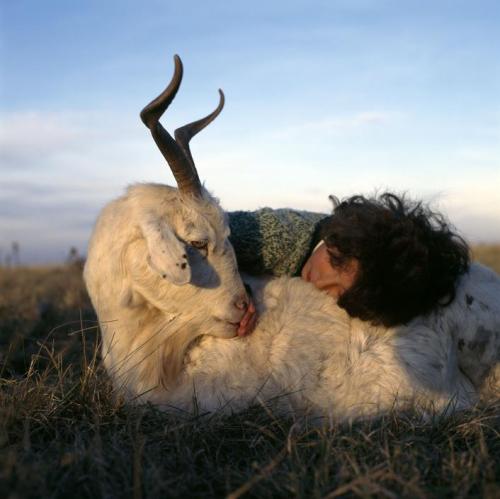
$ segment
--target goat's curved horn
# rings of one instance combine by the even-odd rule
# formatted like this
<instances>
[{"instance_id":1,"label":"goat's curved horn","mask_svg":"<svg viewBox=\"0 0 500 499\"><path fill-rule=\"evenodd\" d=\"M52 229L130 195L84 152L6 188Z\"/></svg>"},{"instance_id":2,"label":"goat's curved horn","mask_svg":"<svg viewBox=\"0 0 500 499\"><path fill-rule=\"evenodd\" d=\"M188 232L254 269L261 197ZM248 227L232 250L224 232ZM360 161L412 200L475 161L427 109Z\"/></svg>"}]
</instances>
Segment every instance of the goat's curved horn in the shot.
<instances>
[{"instance_id":1,"label":"goat's curved horn","mask_svg":"<svg viewBox=\"0 0 500 499\"><path fill-rule=\"evenodd\" d=\"M175 130L174 134L176 142L177 142L191 162L194 169L196 170L194 162L190 151L189 144L190 139L214 120L220 113L224 107L225 99L223 91L219 88L219 103L216 109L212 113L201 119L183 126Z\"/></svg>"},{"instance_id":2,"label":"goat's curved horn","mask_svg":"<svg viewBox=\"0 0 500 499\"><path fill-rule=\"evenodd\" d=\"M183 147L178 144L161 124L159 120L174 98L177 92L181 82L183 73L183 68L181 60L179 56L175 54L174 59L175 67L174 74L167 88L141 111L140 115L143 122L150 130L154 140L170 167L178 186L179 190L183 193L188 193L197 196L201 196L201 184L193 162L190 153L187 155Z\"/></svg>"}]
</instances>

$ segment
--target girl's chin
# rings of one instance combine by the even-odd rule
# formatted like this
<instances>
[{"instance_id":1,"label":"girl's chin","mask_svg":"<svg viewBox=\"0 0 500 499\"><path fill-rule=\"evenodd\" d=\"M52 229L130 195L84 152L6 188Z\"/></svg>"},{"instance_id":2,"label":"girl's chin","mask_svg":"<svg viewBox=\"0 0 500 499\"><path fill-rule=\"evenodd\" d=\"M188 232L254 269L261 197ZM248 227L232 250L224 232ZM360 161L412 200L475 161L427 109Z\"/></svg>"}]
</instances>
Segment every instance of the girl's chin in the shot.
<instances>
[{"instance_id":1,"label":"girl's chin","mask_svg":"<svg viewBox=\"0 0 500 499\"><path fill-rule=\"evenodd\" d=\"M311 270L306 270L301 276L304 281L314 284L311 280Z\"/></svg>"}]
</instances>

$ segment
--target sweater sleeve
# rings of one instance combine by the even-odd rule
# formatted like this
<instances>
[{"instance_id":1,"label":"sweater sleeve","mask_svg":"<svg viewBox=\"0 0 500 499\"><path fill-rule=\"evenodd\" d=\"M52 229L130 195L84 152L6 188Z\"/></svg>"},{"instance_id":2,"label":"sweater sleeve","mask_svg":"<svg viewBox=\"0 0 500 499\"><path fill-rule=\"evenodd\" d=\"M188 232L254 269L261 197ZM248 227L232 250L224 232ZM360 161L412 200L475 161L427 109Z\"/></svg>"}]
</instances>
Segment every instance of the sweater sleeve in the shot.
<instances>
[{"instance_id":1,"label":"sweater sleeve","mask_svg":"<svg viewBox=\"0 0 500 499\"><path fill-rule=\"evenodd\" d=\"M319 240L319 222L328 215L325 214L301 211L289 209L276 209L264 208L252 212L244 211L229 212L230 240L234 247L240 270L254 275L263 274L269 274L277 276L286 275L298 275L312 250Z\"/></svg>"}]
</instances>

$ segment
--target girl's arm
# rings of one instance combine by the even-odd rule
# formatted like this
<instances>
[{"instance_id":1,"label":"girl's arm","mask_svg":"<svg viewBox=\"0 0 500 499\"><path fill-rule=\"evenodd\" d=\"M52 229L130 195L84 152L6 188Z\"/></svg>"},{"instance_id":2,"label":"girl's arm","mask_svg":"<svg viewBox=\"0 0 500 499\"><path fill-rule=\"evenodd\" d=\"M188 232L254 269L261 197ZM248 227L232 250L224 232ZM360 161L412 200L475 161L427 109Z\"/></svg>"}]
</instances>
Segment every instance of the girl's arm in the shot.
<instances>
[{"instance_id":1,"label":"girl's arm","mask_svg":"<svg viewBox=\"0 0 500 499\"><path fill-rule=\"evenodd\" d=\"M328 215L324 214L288 209L277 209L264 208L254 211L237 211L228 213L231 232L230 240L234 247L240 270L250 274L268 274L276 276L287 275L299 275L302 267L312 250L319 240L319 222Z\"/></svg>"}]
</instances>

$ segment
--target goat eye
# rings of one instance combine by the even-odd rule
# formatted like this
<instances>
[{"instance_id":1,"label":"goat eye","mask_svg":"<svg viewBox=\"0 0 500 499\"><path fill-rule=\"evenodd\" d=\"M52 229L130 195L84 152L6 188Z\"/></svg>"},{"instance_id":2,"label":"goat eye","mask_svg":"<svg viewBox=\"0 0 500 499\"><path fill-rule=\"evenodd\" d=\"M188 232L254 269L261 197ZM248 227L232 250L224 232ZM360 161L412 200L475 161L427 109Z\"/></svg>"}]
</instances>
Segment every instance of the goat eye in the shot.
<instances>
[{"instance_id":1,"label":"goat eye","mask_svg":"<svg viewBox=\"0 0 500 499\"><path fill-rule=\"evenodd\" d=\"M208 241L206 240L200 240L196 241L190 241L190 245L194 247L195 248L202 250L206 250L208 246Z\"/></svg>"}]
</instances>

